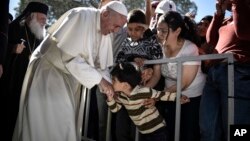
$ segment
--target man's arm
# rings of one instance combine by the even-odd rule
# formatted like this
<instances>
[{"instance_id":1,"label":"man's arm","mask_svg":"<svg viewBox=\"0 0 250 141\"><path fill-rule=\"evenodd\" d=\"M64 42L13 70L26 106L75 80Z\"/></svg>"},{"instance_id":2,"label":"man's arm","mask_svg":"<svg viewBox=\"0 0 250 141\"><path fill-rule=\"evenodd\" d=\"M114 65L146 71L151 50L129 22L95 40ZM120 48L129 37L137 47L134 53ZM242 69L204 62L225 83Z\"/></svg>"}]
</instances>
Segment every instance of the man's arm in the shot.
<instances>
[{"instance_id":1,"label":"man's arm","mask_svg":"<svg viewBox=\"0 0 250 141\"><path fill-rule=\"evenodd\" d=\"M88 88L92 88L95 85L101 83L101 81L103 78L103 77L99 71L95 68L89 65L82 57L78 56L77 56L68 61L66 59L65 61L65 65L67 69L70 73L71 74L82 84ZM108 84L104 86L108 86L110 84ZM103 81L105 81L104 79Z\"/></svg>"},{"instance_id":2,"label":"man's arm","mask_svg":"<svg viewBox=\"0 0 250 141\"><path fill-rule=\"evenodd\" d=\"M214 47L216 46L219 38L219 34L218 31L222 24L224 19L225 11L224 4L223 6L222 0L217 0L216 6L216 10L212 20L207 31L206 35L206 39L208 44Z\"/></svg>"},{"instance_id":3,"label":"man's arm","mask_svg":"<svg viewBox=\"0 0 250 141\"><path fill-rule=\"evenodd\" d=\"M145 12L146 18L146 24L149 25L152 17L151 18L152 13L150 12L152 11L151 8L152 10L151 4L151 0L145 0L146 8Z\"/></svg>"},{"instance_id":4,"label":"man's arm","mask_svg":"<svg viewBox=\"0 0 250 141\"><path fill-rule=\"evenodd\" d=\"M160 79L161 75L161 66L159 64L155 64L153 67L153 73L150 79L148 79L150 80L146 82L145 86L153 88L154 87L155 87Z\"/></svg>"},{"instance_id":5,"label":"man's arm","mask_svg":"<svg viewBox=\"0 0 250 141\"><path fill-rule=\"evenodd\" d=\"M234 20L235 32L236 34L239 39L246 40L250 41L250 26L249 28L250 22L249 14L250 12L250 1L248 0L231 0L232 2L233 22Z\"/></svg>"},{"instance_id":6,"label":"man's arm","mask_svg":"<svg viewBox=\"0 0 250 141\"><path fill-rule=\"evenodd\" d=\"M105 70L101 70L99 71L102 76L102 79L100 83L99 82L99 87L101 92L106 94L109 95L113 96L114 94L114 90L112 84L112 82L109 69L107 67Z\"/></svg>"}]
</instances>

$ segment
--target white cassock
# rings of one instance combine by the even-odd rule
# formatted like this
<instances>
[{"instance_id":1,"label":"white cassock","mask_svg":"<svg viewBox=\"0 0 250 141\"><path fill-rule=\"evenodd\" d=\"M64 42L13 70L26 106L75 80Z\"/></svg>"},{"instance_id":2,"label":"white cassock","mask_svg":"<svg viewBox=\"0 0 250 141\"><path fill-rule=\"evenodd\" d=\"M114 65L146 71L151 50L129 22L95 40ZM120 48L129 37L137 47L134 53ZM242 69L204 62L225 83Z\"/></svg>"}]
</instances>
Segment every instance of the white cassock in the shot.
<instances>
[{"instance_id":1,"label":"white cassock","mask_svg":"<svg viewBox=\"0 0 250 141\"><path fill-rule=\"evenodd\" d=\"M32 55L23 85L21 96L19 112L14 135L13 136L13 141L80 141L80 132L79 132L81 125L76 124L81 123L82 119L79 115L79 106L81 102L80 95L80 84L87 88L90 88L99 83L102 78L109 79L108 67L113 65L112 43L110 35L105 36L100 33L100 10L89 8L75 8L65 13L48 31L48 35Z\"/></svg>"}]
</instances>

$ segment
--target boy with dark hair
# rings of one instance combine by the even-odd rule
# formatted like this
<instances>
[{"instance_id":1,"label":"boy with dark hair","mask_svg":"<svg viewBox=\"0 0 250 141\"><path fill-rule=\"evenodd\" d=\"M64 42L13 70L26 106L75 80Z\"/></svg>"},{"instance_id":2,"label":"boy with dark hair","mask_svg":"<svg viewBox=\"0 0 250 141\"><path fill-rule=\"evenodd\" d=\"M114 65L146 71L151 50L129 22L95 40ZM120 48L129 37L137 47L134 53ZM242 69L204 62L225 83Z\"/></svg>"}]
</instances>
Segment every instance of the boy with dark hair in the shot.
<instances>
[{"instance_id":1,"label":"boy with dark hair","mask_svg":"<svg viewBox=\"0 0 250 141\"><path fill-rule=\"evenodd\" d=\"M113 95L107 95L107 102L112 112L116 112L120 110L123 104L128 112L129 116L134 123L137 127L142 135L141 136L141 141L166 141L167 138L165 128L165 122L155 106L149 108L145 107L143 103L146 99L151 98L155 98L156 100L169 101L175 101L176 97L176 93L158 91L148 87L143 87L139 86L141 79L141 75L132 64L127 63L125 64L117 64L111 72L114 91L118 93L116 99L114 99ZM181 98L181 104L189 102L189 100L184 94Z\"/></svg>"},{"instance_id":2,"label":"boy with dark hair","mask_svg":"<svg viewBox=\"0 0 250 141\"><path fill-rule=\"evenodd\" d=\"M135 9L131 11L130 11L128 15L127 22L127 28L128 38L125 39L121 45L121 49L118 53L116 60L117 63L130 62L135 62L138 66L142 67L143 66L144 67L144 71L142 71L142 80L144 85L153 88L158 82L160 78L160 64L148 65L143 65L144 60L152 60L161 59L163 56L162 49L156 38L146 24L146 19L145 15L143 11L139 9ZM148 77L146 76L149 75Z\"/></svg>"},{"instance_id":3,"label":"boy with dark hair","mask_svg":"<svg viewBox=\"0 0 250 141\"><path fill-rule=\"evenodd\" d=\"M116 63L131 62L135 62L139 67L143 68L141 75L143 85L151 88L155 87L160 79L160 64L148 65L143 64L144 60L150 60L161 59L163 56L162 49L155 35L154 36L146 23L146 19L145 15L143 11L139 9L134 9L129 12L127 19L127 37L122 43L116 57ZM120 141L129 141L134 140L135 136L135 127L129 117L125 109L123 107L116 115L116 128L123 128L123 130L117 130L116 133L117 138Z\"/></svg>"}]
</instances>

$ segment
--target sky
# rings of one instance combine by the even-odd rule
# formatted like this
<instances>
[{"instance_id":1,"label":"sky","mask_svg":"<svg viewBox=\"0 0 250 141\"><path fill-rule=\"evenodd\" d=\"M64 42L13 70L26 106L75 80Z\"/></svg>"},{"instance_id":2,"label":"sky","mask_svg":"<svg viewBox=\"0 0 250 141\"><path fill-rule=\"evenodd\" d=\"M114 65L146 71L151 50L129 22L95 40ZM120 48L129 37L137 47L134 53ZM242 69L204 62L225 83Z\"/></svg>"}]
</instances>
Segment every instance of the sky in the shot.
<instances>
[{"instance_id":1,"label":"sky","mask_svg":"<svg viewBox=\"0 0 250 141\"><path fill-rule=\"evenodd\" d=\"M203 18L203 17L207 15L212 15L213 17L215 10L215 4L216 0L193 0L196 4L198 8L197 15L196 14L196 19L194 20L199 21Z\"/></svg>"},{"instance_id":2,"label":"sky","mask_svg":"<svg viewBox=\"0 0 250 141\"><path fill-rule=\"evenodd\" d=\"M216 0L193 0L196 4L198 7L197 16L196 14L196 19L194 20L199 21L200 21L202 17L206 16L207 15L213 15L215 10L215 4ZM14 17L15 17L15 13L14 8L17 7L18 3L21 0L10 0L9 11L13 16Z\"/></svg>"}]
</instances>

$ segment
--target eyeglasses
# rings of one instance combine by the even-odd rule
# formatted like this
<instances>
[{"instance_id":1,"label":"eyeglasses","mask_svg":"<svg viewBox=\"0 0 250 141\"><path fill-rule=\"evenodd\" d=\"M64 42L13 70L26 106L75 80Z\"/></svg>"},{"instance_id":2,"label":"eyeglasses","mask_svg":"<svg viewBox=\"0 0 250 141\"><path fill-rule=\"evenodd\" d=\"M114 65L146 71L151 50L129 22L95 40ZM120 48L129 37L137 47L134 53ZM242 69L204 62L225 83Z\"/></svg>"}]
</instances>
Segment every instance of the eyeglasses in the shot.
<instances>
[{"instance_id":1,"label":"eyeglasses","mask_svg":"<svg viewBox=\"0 0 250 141\"><path fill-rule=\"evenodd\" d=\"M167 34L168 32L168 30L167 29L157 28L157 32L162 32L160 33Z\"/></svg>"}]
</instances>

